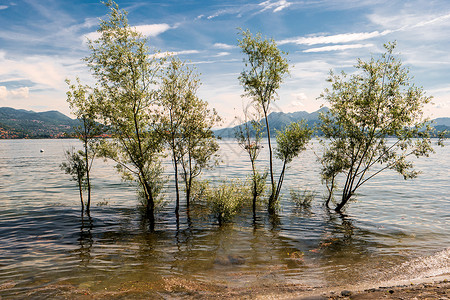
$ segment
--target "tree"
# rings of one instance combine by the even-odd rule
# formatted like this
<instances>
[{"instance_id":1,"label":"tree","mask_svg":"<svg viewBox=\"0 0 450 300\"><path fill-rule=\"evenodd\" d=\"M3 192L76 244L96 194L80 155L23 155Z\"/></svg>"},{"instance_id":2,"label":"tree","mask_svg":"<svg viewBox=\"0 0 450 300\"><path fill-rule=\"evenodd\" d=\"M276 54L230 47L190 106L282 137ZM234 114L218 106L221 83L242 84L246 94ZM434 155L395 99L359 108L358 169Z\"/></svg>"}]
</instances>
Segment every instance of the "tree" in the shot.
<instances>
[{"instance_id":1,"label":"tree","mask_svg":"<svg viewBox=\"0 0 450 300\"><path fill-rule=\"evenodd\" d=\"M278 181L276 191L274 198L275 200L273 204L275 207L278 203L280 193L285 174L287 164L288 164L303 151L305 150L308 143L313 133L313 130L309 129L304 120L300 122L294 122L289 125L282 131L277 132L276 141L277 139L276 157L283 161L283 166Z\"/></svg>"},{"instance_id":2,"label":"tree","mask_svg":"<svg viewBox=\"0 0 450 300\"><path fill-rule=\"evenodd\" d=\"M333 192L338 179L342 179L344 183L342 187L342 196L335 209L341 211L362 185L382 172L389 169L393 170L401 174L404 179L414 178L420 173L414 169L413 162L408 158L413 157L428 156L433 150L430 137L432 132L427 119L423 119L423 108L425 104L430 103L431 97L426 96L422 88L417 87L411 83L409 72L393 54L395 43L385 45L386 52L377 61L373 58L366 62L359 59L355 67L358 72L349 76L344 73L338 75L331 73L329 80L332 85L331 89L326 89L321 97L329 103L330 108L329 112L321 116L322 123L320 128L323 132L325 149L321 159L323 180L328 183L329 193ZM327 199L328 206L331 195Z\"/></svg>"},{"instance_id":3,"label":"tree","mask_svg":"<svg viewBox=\"0 0 450 300\"><path fill-rule=\"evenodd\" d=\"M269 213L275 213L274 208L276 189L276 184L274 179L273 162L273 154L270 137L270 131L269 122L267 117L269 112L271 103L276 99L278 89L284 78L289 72L289 66L285 57L282 56L287 54L279 50L274 40L263 39L260 33L254 36L248 31L241 31L242 39L238 41L242 52L247 56L244 59L245 70L241 72L239 79L244 89L246 96L250 97L255 104L260 107L264 115L268 137L269 159L269 168L271 183L271 195L269 199L268 209Z\"/></svg>"},{"instance_id":4,"label":"tree","mask_svg":"<svg viewBox=\"0 0 450 300\"><path fill-rule=\"evenodd\" d=\"M83 147L83 159L87 192L87 196L86 211L88 215L90 213L91 193L90 171L92 166L92 163L96 155L95 144L96 138L101 134L103 129L101 124L95 121L96 117L96 110L95 103L96 101L93 90L88 86L81 84L79 78L77 78L77 85L71 84L70 80L66 80L66 82L69 86L69 90L67 93L67 101L73 113L80 122L80 125L75 127L75 133L82 143ZM72 160L74 158L72 154Z\"/></svg>"},{"instance_id":5,"label":"tree","mask_svg":"<svg viewBox=\"0 0 450 300\"><path fill-rule=\"evenodd\" d=\"M103 155L114 160L117 164L118 169L124 177L137 181L142 190L147 214L152 231L154 227L154 212L158 178L162 173L159 161L159 154L161 150L161 140L154 129L156 117L154 113L155 99L155 89L162 62L158 60L155 55L151 55L142 35L131 28L128 23L125 11L119 10L118 5L109 0L106 4L110 11L108 20L102 20L98 31L101 37L88 43L91 54L85 59L99 85L97 98L98 102L98 114L104 124L109 127L113 139L109 141L103 140Z\"/></svg>"},{"instance_id":6,"label":"tree","mask_svg":"<svg viewBox=\"0 0 450 300\"><path fill-rule=\"evenodd\" d=\"M66 161L60 164L60 168L67 174L72 175L72 180L76 182L79 190L79 194L81 203L81 210L83 215L85 207L83 196L83 191L86 186L86 172L87 174L86 164L84 160L84 155L83 151L77 151L73 148L65 152Z\"/></svg>"},{"instance_id":7,"label":"tree","mask_svg":"<svg viewBox=\"0 0 450 300\"><path fill-rule=\"evenodd\" d=\"M251 178L251 190L253 198L252 203L253 217L256 221L256 205L258 197L264 192L266 178L267 176L267 172L261 173L257 170L256 161L263 147L261 144L262 138L262 126L260 114L258 108L254 114L249 112L250 107L247 106L244 110L244 123L237 127L235 134L235 137L240 147L248 154L251 164L252 171Z\"/></svg>"},{"instance_id":8,"label":"tree","mask_svg":"<svg viewBox=\"0 0 450 300\"><path fill-rule=\"evenodd\" d=\"M184 137L178 145L179 149L177 150L180 155L180 162L182 169L182 176L185 186L187 205L187 209L189 210L192 186L193 182L201 173L204 169L211 168L218 163L218 155L216 154L219 149L219 146L211 128L222 120L214 109L209 109L208 103L195 96L190 99L187 113L188 117L182 129L181 135Z\"/></svg>"},{"instance_id":9,"label":"tree","mask_svg":"<svg viewBox=\"0 0 450 300\"><path fill-rule=\"evenodd\" d=\"M179 194L178 166L182 158L189 150L187 139L196 132L187 130L194 124L190 124L193 115L197 114L196 110L201 103L196 98L196 93L200 84L198 77L194 70L188 67L182 62L178 58L172 57L165 69L164 75L162 79L161 90L159 94L159 104L161 108L159 115L159 120L161 127L161 133L167 147L171 154L174 172L176 195L176 204L175 211L178 216L180 195ZM190 185L186 191L190 190ZM189 202L189 196L186 201ZM199 122L205 121L200 119Z\"/></svg>"}]
</instances>

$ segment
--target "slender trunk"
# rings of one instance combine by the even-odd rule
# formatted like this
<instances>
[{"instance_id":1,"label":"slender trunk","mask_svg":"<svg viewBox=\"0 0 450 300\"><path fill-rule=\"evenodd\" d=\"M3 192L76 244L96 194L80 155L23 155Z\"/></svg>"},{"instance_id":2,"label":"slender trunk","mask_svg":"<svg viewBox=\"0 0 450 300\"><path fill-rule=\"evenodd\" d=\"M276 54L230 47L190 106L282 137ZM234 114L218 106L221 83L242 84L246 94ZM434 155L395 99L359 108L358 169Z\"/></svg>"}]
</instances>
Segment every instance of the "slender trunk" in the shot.
<instances>
[{"instance_id":1,"label":"slender trunk","mask_svg":"<svg viewBox=\"0 0 450 300\"><path fill-rule=\"evenodd\" d=\"M336 206L335 211L337 212L341 212L342 208L344 207L351 197L352 195L351 191L350 193L348 193L344 195L343 196L341 202Z\"/></svg>"},{"instance_id":2,"label":"slender trunk","mask_svg":"<svg viewBox=\"0 0 450 300\"><path fill-rule=\"evenodd\" d=\"M87 200L86 211L88 215L90 213L91 193L90 179L89 162L88 146L87 139L87 134L85 131L86 136L83 138L85 138L84 143L84 149L86 169L86 178L87 188L88 198Z\"/></svg>"},{"instance_id":3,"label":"slender trunk","mask_svg":"<svg viewBox=\"0 0 450 300\"><path fill-rule=\"evenodd\" d=\"M145 178L142 178L142 182L146 199L146 215L149 221L150 225L150 231L154 231L155 224L154 211L154 201L152 193L151 188Z\"/></svg>"},{"instance_id":4,"label":"slender trunk","mask_svg":"<svg viewBox=\"0 0 450 300\"><path fill-rule=\"evenodd\" d=\"M256 176L257 176L256 171L255 164L254 160L251 160L253 176L253 204L252 202L253 216L254 222L256 222L256 203L258 195L257 186L257 180L258 180Z\"/></svg>"},{"instance_id":5,"label":"slender trunk","mask_svg":"<svg viewBox=\"0 0 450 300\"><path fill-rule=\"evenodd\" d=\"M335 180L334 176L331 180L331 186L330 188L327 184L328 194L329 192L328 197L325 203L325 205L329 210L329 204L331 200L333 192L334 186L334 178Z\"/></svg>"},{"instance_id":6,"label":"slender trunk","mask_svg":"<svg viewBox=\"0 0 450 300\"><path fill-rule=\"evenodd\" d=\"M179 213L179 198L180 200L179 193L178 174L178 163L176 159L176 155L175 150L173 145L172 149L173 151L172 153L173 157L174 171L175 179L176 197L176 201L175 214L178 215Z\"/></svg>"},{"instance_id":7,"label":"slender trunk","mask_svg":"<svg viewBox=\"0 0 450 300\"><path fill-rule=\"evenodd\" d=\"M280 175L276 191L274 199L273 208L274 209L275 209L275 205L278 201L279 196L281 189L284 178L285 171L286 165L286 161L284 161L281 173L280 174Z\"/></svg>"},{"instance_id":8,"label":"slender trunk","mask_svg":"<svg viewBox=\"0 0 450 300\"><path fill-rule=\"evenodd\" d=\"M81 207L81 211L83 215L84 209L84 202L83 198L82 185L82 181L80 177L78 180L79 193L80 195Z\"/></svg>"},{"instance_id":9,"label":"slender trunk","mask_svg":"<svg viewBox=\"0 0 450 300\"><path fill-rule=\"evenodd\" d=\"M188 211L189 211L190 205L190 198L192 183L192 177L193 176L189 175L188 184L187 183L186 194L186 206Z\"/></svg>"},{"instance_id":10,"label":"slender trunk","mask_svg":"<svg viewBox=\"0 0 450 300\"><path fill-rule=\"evenodd\" d=\"M192 167L192 160L191 147L189 144L188 157L188 171L186 179L187 185L187 207L189 210L190 200L190 193L192 185L192 174L193 176Z\"/></svg>"},{"instance_id":11,"label":"slender trunk","mask_svg":"<svg viewBox=\"0 0 450 300\"><path fill-rule=\"evenodd\" d=\"M268 120L267 111L264 105L263 106L263 110L265 118L266 127L268 136L269 159L269 167L271 182L271 189L272 187L271 195L269 198L268 210L269 214L273 214L275 212L273 208L274 208L274 202L276 201L275 196L276 190L273 172L273 156L270 137L270 129Z\"/></svg>"}]
</instances>

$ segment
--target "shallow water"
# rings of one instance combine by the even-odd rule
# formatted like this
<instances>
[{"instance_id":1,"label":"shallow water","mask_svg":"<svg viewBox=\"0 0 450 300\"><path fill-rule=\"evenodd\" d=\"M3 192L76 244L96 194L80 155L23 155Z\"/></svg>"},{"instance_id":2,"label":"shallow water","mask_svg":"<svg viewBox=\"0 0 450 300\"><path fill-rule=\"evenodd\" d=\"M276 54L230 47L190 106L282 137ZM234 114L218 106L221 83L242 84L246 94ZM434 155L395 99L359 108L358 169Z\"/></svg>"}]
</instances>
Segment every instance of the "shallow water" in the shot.
<instances>
[{"instance_id":1,"label":"shallow water","mask_svg":"<svg viewBox=\"0 0 450 300\"><path fill-rule=\"evenodd\" d=\"M93 173L93 201L91 218L81 216L77 191L74 185L58 166L64 160L64 150L79 143L74 140L1 140L0 147L0 296L21 297L32 295L39 297L52 295L38 292L51 286L68 286L93 292L127 289L146 283L146 291L154 289L157 294L167 290L165 283L171 278L202 284L214 284L248 288L259 284L291 283L309 286L334 286L400 279L413 279L450 273L450 174L449 148L436 148L436 154L417 161L417 167L424 173L412 181L404 181L397 173L384 173L361 189L356 203L352 203L345 215L333 214L324 210L321 205L323 189L321 185L314 151L319 152L318 142L293 162L286 175L279 219L273 220L267 218L263 210L259 211L257 222L253 223L250 211L245 211L231 224L220 227L203 211L193 212L188 219L183 209L177 225L171 201L158 213L156 233L149 233L147 225L138 212L135 187L121 181L110 162L95 161ZM239 177L244 178L250 169L245 153L231 140L221 141L222 166L206 173L204 177L214 180ZM289 199L289 188L314 190L317 194L313 207L308 211L296 209ZM168 189L166 200L173 199L173 191ZM170 172L170 162L166 161L166 169ZM268 158L264 152L261 159Z\"/></svg>"}]
</instances>

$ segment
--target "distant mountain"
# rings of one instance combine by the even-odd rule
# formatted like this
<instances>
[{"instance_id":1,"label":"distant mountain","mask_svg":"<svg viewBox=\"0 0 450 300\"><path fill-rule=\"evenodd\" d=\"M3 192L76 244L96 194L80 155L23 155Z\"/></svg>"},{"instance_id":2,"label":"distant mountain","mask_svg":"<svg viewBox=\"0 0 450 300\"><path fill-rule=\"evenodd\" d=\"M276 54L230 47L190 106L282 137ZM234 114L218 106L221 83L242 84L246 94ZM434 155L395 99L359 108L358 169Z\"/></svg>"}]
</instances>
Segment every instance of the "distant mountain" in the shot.
<instances>
[{"instance_id":1,"label":"distant mountain","mask_svg":"<svg viewBox=\"0 0 450 300\"><path fill-rule=\"evenodd\" d=\"M37 112L27 110L2 107L0 110L0 139L11 138L57 138L73 136L74 131L73 127L79 125L79 121L71 118L57 111ZM271 127L271 135L275 136L276 130L281 130L290 123L302 120L306 120L308 126L313 127L319 123L319 113L328 111L328 108L323 108L312 113L302 111L290 113L276 112L270 113L268 117ZM450 132L450 118L436 118L433 125L438 131L446 130ZM243 125L239 125L234 127L221 129L215 131L215 135L225 138L234 138L236 129ZM263 125L266 120L262 119ZM446 137L450 137L449 133Z\"/></svg>"},{"instance_id":2,"label":"distant mountain","mask_svg":"<svg viewBox=\"0 0 450 300\"><path fill-rule=\"evenodd\" d=\"M73 133L73 127L79 124L79 122L57 111L37 112L20 109L15 109L7 107L2 107L0 110L0 138L48 138L63 137Z\"/></svg>"},{"instance_id":3,"label":"distant mountain","mask_svg":"<svg viewBox=\"0 0 450 300\"><path fill-rule=\"evenodd\" d=\"M433 126L438 126L442 125L445 126L450 127L450 118L446 117L442 118L437 118L433 120L434 122Z\"/></svg>"},{"instance_id":4,"label":"distant mountain","mask_svg":"<svg viewBox=\"0 0 450 300\"><path fill-rule=\"evenodd\" d=\"M305 119L307 123L310 128L313 127L320 122L319 118L319 114L323 112L327 112L329 109L325 107L314 112L310 113L303 111L295 112L291 113L275 112L270 113L268 116L269 123L271 128L271 136L275 138L276 130L280 131L288 125L293 122L297 122ZM441 131L446 130L449 132L447 135L448 139L450 136L450 118L437 118L432 125L437 131ZM236 126L217 130L214 132L216 136L223 138L234 138L236 130L242 125L238 125ZM260 121L264 124L263 128L265 129L265 117ZM266 131L264 131L262 136L267 136Z\"/></svg>"},{"instance_id":5,"label":"distant mountain","mask_svg":"<svg viewBox=\"0 0 450 300\"><path fill-rule=\"evenodd\" d=\"M314 112L310 113L303 111L289 113L277 112L273 112L268 115L268 119L270 126L271 136L275 136L277 130L279 131L283 129L288 125L293 122L297 122L301 120L305 120L309 127L313 127L319 123L319 113L328 111L328 108L324 107ZM215 135L224 138L231 138L235 137L235 132L239 127L244 125L238 125L232 128L228 128L220 129L215 131ZM265 128L265 118L260 121L264 124L264 130L263 135L267 135Z\"/></svg>"}]
</instances>

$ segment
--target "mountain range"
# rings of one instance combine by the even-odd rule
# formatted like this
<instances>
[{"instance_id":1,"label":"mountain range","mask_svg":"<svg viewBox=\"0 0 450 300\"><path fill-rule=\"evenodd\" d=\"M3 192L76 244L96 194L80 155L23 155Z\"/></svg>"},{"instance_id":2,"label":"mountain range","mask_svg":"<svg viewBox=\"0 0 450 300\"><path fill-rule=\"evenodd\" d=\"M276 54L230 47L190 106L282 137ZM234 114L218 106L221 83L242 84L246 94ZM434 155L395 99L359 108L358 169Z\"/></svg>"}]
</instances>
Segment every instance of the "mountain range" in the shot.
<instances>
[{"instance_id":1,"label":"mountain range","mask_svg":"<svg viewBox=\"0 0 450 300\"><path fill-rule=\"evenodd\" d=\"M27 110L2 107L0 110L0 139L15 138L56 138L73 137L74 132L73 127L79 125L79 121L71 118L57 111L37 112ZM308 126L312 127L319 122L319 114L328 110L326 107L311 113L301 111L289 113L277 112L273 112L268 115L268 119L271 126L271 135L274 136L277 130L281 130L290 123L302 120L306 120ZM215 135L224 138L234 138L236 129L242 124L234 127L215 130ZM433 125L438 130L450 130L450 118L436 118ZM260 122L266 122L263 118Z\"/></svg>"},{"instance_id":2,"label":"mountain range","mask_svg":"<svg viewBox=\"0 0 450 300\"><path fill-rule=\"evenodd\" d=\"M79 121L71 118L57 111L37 112L27 110L2 107L0 110L0 138L59 138L69 136L73 133L73 127L78 125Z\"/></svg>"},{"instance_id":3,"label":"mountain range","mask_svg":"<svg viewBox=\"0 0 450 300\"><path fill-rule=\"evenodd\" d=\"M283 130L286 126L293 122L297 122L302 120L306 120L308 127L312 128L320 122L319 117L320 113L324 113L329 110L326 106L314 112L310 113L303 111L289 113L277 112L273 112L268 115L268 118L270 126L271 137L275 136L277 131ZM450 118L446 117L447 118L438 118L433 120L432 126L434 126L437 131L441 131L445 130L449 131L446 137L450 137ZM222 138L235 138L235 133L239 128L245 125L238 125L230 128L219 129L215 131L215 135ZM264 124L263 129L263 136L267 136L265 125L265 117L260 122Z\"/></svg>"}]
</instances>

